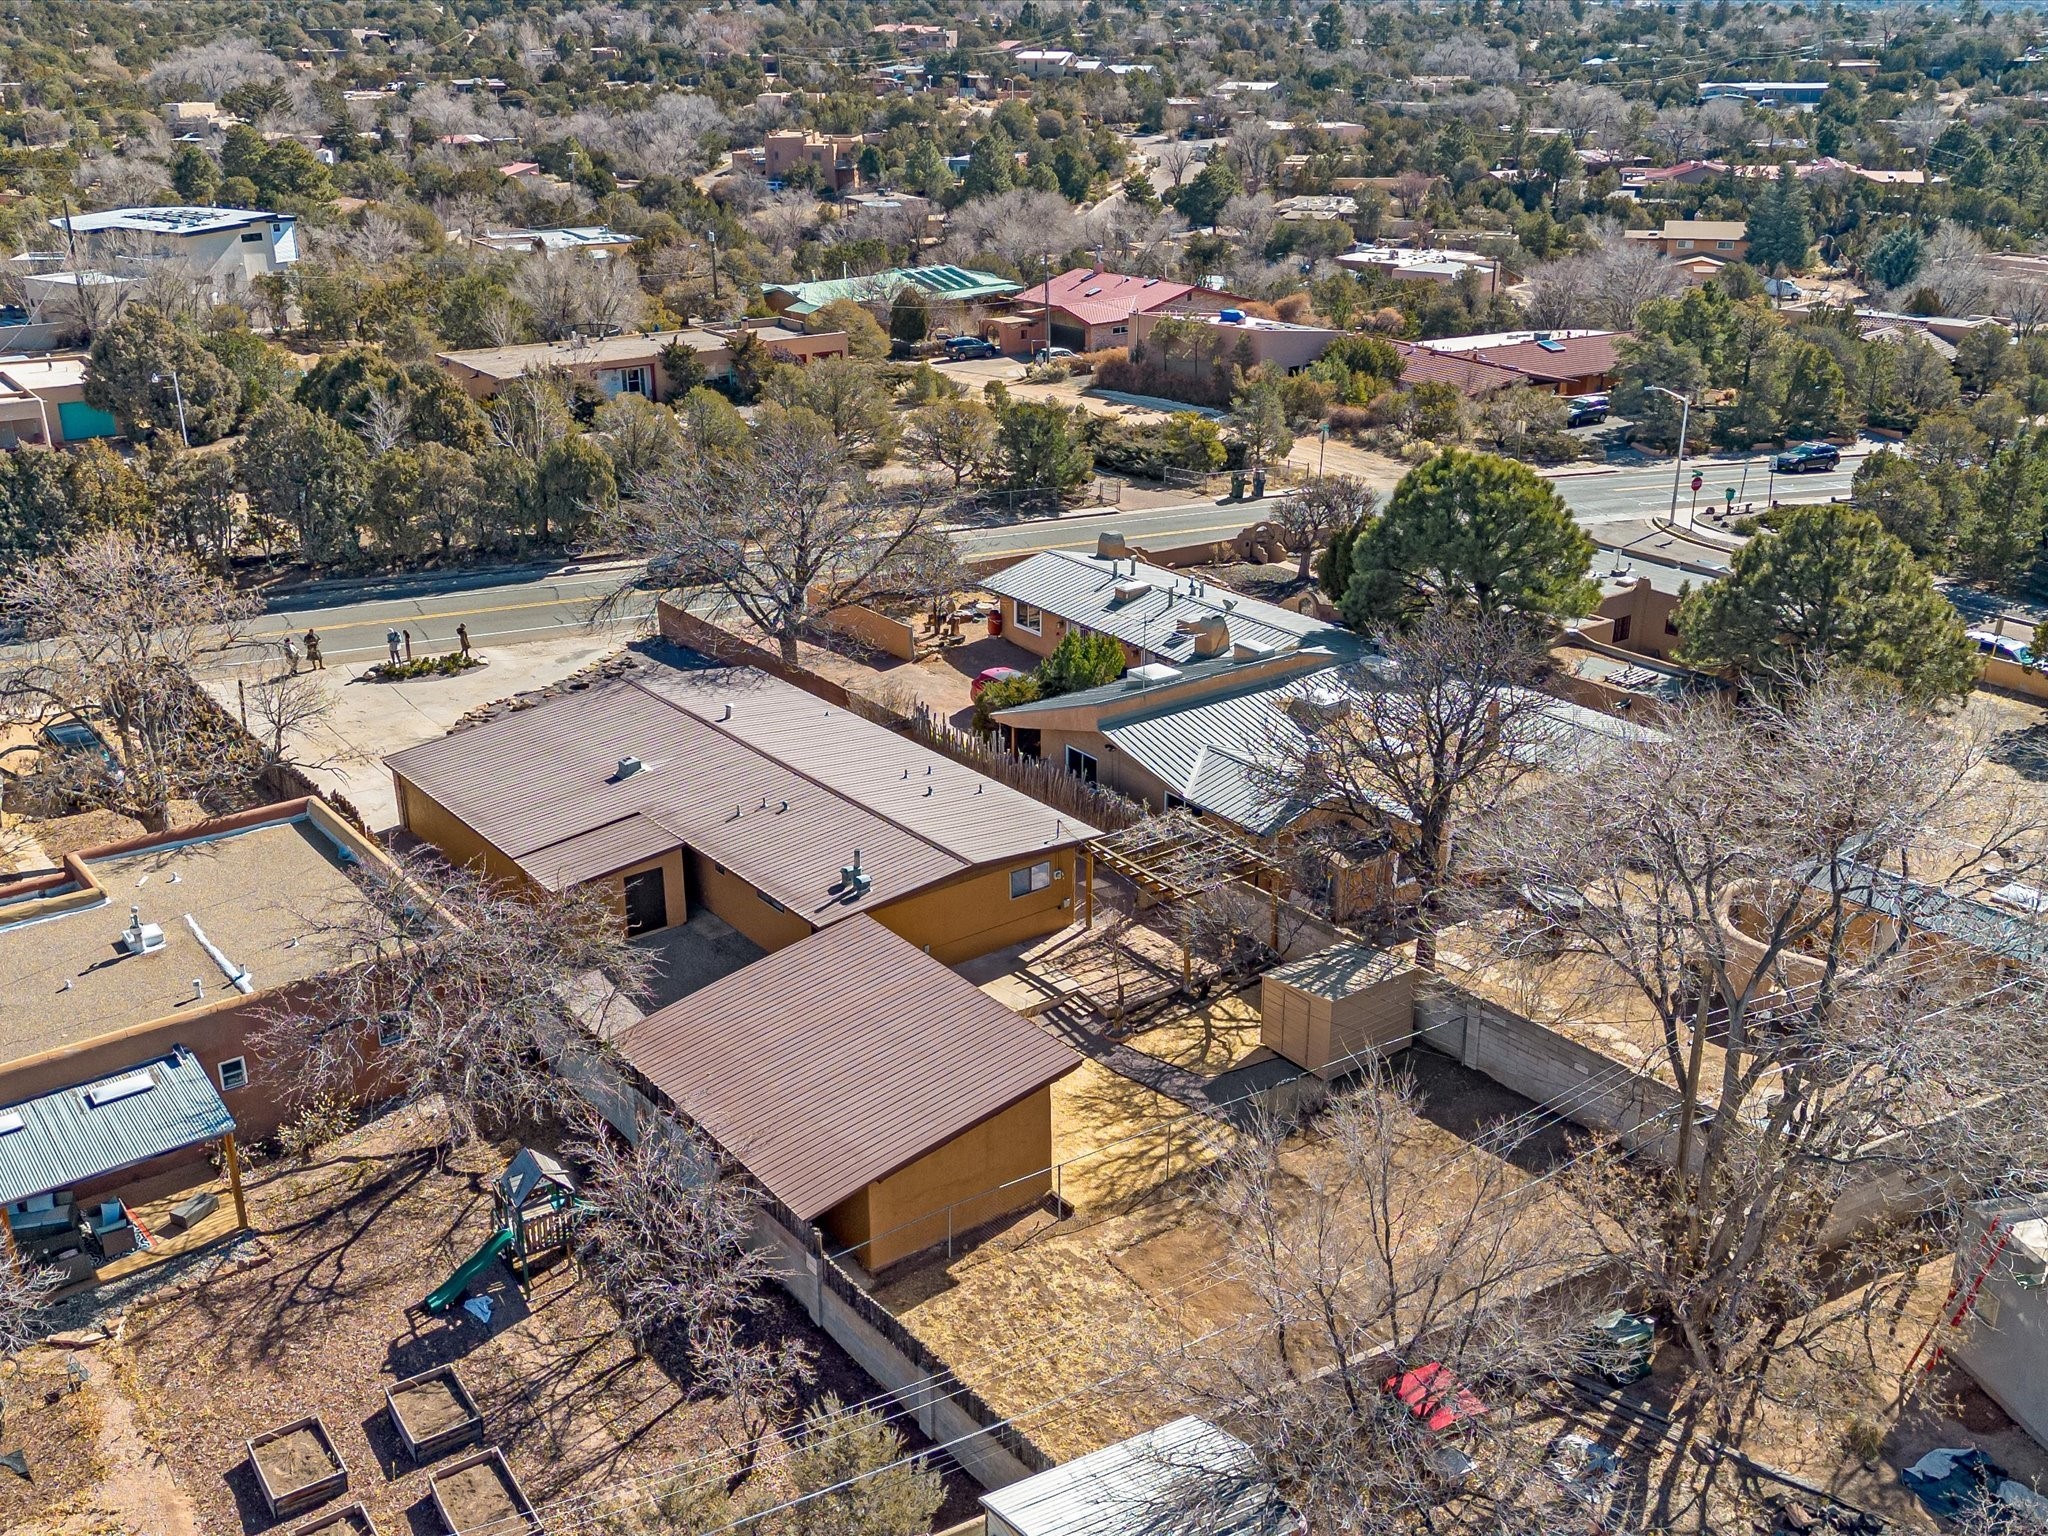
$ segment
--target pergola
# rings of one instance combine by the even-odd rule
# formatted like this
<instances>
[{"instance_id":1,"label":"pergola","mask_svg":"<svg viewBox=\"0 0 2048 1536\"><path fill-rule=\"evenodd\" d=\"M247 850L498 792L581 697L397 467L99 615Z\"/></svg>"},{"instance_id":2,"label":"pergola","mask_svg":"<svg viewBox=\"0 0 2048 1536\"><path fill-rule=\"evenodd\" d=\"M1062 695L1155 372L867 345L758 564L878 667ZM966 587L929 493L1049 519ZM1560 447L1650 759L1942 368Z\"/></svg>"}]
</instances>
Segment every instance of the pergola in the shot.
<instances>
[{"instance_id":1,"label":"pergola","mask_svg":"<svg viewBox=\"0 0 2048 1536\"><path fill-rule=\"evenodd\" d=\"M1085 925L1092 928L1095 914L1094 871L1098 859L1104 868L1130 881L1142 893L1163 904L1189 900L1226 882L1240 881L1271 895L1272 947L1278 949L1281 895L1289 880L1285 867L1253 841L1225 825L1205 819L1185 807L1177 807L1086 844ZM1184 977L1191 972L1193 955L1183 950Z\"/></svg>"}]
</instances>

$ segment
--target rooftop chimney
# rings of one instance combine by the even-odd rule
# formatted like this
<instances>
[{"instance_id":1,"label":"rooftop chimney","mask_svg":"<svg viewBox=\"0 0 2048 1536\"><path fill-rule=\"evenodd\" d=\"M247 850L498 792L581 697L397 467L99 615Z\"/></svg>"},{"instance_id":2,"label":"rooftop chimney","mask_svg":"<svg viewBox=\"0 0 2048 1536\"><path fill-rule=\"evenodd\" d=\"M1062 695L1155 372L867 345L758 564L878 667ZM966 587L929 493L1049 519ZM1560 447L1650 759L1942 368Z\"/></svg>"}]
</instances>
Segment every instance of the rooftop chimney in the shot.
<instances>
[{"instance_id":1,"label":"rooftop chimney","mask_svg":"<svg viewBox=\"0 0 2048 1536\"><path fill-rule=\"evenodd\" d=\"M644 767L643 761L636 756L627 755L620 758L617 763L616 780L623 781L643 771Z\"/></svg>"}]
</instances>

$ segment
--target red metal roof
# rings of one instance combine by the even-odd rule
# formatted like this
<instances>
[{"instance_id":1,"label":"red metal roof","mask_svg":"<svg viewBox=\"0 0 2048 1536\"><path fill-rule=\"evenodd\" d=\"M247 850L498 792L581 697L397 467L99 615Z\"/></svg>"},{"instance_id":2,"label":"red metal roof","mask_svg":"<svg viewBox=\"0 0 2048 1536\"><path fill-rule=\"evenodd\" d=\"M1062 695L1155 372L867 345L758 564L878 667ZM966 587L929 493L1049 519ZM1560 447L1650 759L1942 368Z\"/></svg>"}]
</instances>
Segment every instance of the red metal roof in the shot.
<instances>
[{"instance_id":1,"label":"red metal roof","mask_svg":"<svg viewBox=\"0 0 2048 1536\"><path fill-rule=\"evenodd\" d=\"M1191 285L1162 279L1105 272L1082 268L1066 272L1017 296L1016 303L1042 305L1048 303L1086 325L1109 324L1165 307L1193 291Z\"/></svg>"},{"instance_id":2,"label":"red metal roof","mask_svg":"<svg viewBox=\"0 0 2048 1536\"><path fill-rule=\"evenodd\" d=\"M652 668L627 679L568 695L391 756L387 765L550 889L589 879L686 843L819 927L973 868L1083 841L1095 830L967 767L768 675L746 668ZM872 883L865 893L843 895L834 889L857 850ZM627 756L641 761L640 771L620 779L618 765Z\"/></svg>"},{"instance_id":3,"label":"red metal roof","mask_svg":"<svg viewBox=\"0 0 2048 1536\"><path fill-rule=\"evenodd\" d=\"M858 916L742 968L632 1025L617 1042L628 1061L683 1113L714 1137L799 1218L809 1220L1079 1066L1075 1052L872 919Z\"/></svg>"},{"instance_id":4,"label":"red metal roof","mask_svg":"<svg viewBox=\"0 0 2048 1536\"><path fill-rule=\"evenodd\" d=\"M1395 345L1403 357L1402 384L1409 387L1425 383L1443 383L1452 385L1468 397L1478 397L1508 386L1528 382L1523 374L1477 361L1471 353L1438 353L1397 341Z\"/></svg>"},{"instance_id":5,"label":"red metal roof","mask_svg":"<svg viewBox=\"0 0 2048 1536\"><path fill-rule=\"evenodd\" d=\"M1545 342L1531 341L1500 347L1481 349L1466 355L1488 365L1549 381L1562 381L1614 372L1616 367L1618 334L1562 338Z\"/></svg>"}]
</instances>

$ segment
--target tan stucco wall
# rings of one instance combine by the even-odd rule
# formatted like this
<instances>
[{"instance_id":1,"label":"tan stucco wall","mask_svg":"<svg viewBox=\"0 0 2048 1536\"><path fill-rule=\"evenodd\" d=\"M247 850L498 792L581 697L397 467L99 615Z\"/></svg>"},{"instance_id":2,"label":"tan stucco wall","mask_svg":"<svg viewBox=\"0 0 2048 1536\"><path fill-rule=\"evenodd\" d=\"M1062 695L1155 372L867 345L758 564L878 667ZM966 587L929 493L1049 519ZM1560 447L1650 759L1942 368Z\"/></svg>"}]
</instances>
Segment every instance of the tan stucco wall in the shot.
<instances>
[{"instance_id":1,"label":"tan stucco wall","mask_svg":"<svg viewBox=\"0 0 2048 1536\"><path fill-rule=\"evenodd\" d=\"M535 882L512 860L418 787L394 771L393 775L402 827L436 848L453 862L476 869L495 880L531 893L539 889Z\"/></svg>"},{"instance_id":2,"label":"tan stucco wall","mask_svg":"<svg viewBox=\"0 0 2048 1536\"><path fill-rule=\"evenodd\" d=\"M1099 733L1091 730L1061 729L1040 729L1040 757L1047 762L1064 768L1067 748L1071 746L1095 758L1097 763L1097 783L1158 809L1165 809L1165 795L1173 788L1120 751L1113 750Z\"/></svg>"},{"instance_id":3,"label":"tan stucco wall","mask_svg":"<svg viewBox=\"0 0 2048 1536\"><path fill-rule=\"evenodd\" d=\"M626 918L625 895L625 879L649 868L663 871L667 927L686 922L687 908L687 886L682 849L677 849L659 857L634 864L587 884L601 890L623 924Z\"/></svg>"},{"instance_id":4,"label":"tan stucco wall","mask_svg":"<svg viewBox=\"0 0 2048 1536\"><path fill-rule=\"evenodd\" d=\"M773 953L808 936L813 930L809 922L789 909L779 911L769 905L756 889L694 849L686 854L687 882L698 903L764 949Z\"/></svg>"},{"instance_id":5,"label":"tan stucco wall","mask_svg":"<svg viewBox=\"0 0 2048 1536\"><path fill-rule=\"evenodd\" d=\"M1065 627L1064 621L1055 615L1042 612L1042 634L1034 634L1019 628L1016 623L1015 600L1003 596L999 601L1004 627L1003 636L1021 648L1041 658L1049 656L1056 647Z\"/></svg>"},{"instance_id":6,"label":"tan stucco wall","mask_svg":"<svg viewBox=\"0 0 2048 1536\"><path fill-rule=\"evenodd\" d=\"M951 966L1012 944L1058 932L1076 917L1073 905L1062 908L1061 902L1076 900L1075 851L1066 847L995 868L970 872L944 884L933 886L873 910L871 915L887 929ZM1012 899L1009 888L1010 871L1044 859L1054 864L1054 878L1045 889Z\"/></svg>"},{"instance_id":7,"label":"tan stucco wall","mask_svg":"<svg viewBox=\"0 0 2048 1536\"><path fill-rule=\"evenodd\" d=\"M819 1220L834 1247L862 1245L853 1257L871 1272L947 1240L949 1229L956 1237L988 1221L1035 1204L1052 1188L1051 1089L1042 1088L841 1203Z\"/></svg>"}]
</instances>

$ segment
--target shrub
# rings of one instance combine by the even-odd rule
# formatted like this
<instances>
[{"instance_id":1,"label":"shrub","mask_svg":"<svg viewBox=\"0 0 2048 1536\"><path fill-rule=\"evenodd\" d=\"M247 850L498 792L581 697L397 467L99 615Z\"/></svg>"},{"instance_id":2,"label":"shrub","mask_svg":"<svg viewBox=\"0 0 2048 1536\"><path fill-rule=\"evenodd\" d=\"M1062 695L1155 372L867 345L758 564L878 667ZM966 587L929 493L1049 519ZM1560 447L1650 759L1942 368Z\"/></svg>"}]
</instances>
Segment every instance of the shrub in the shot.
<instances>
[{"instance_id":1,"label":"shrub","mask_svg":"<svg viewBox=\"0 0 2048 1536\"><path fill-rule=\"evenodd\" d=\"M1017 677L996 679L986 684L974 704L972 728L978 735L992 735L995 728L990 716L995 711L1034 701L1040 697L1039 683L1035 676L1025 674Z\"/></svg>"},{"instance_id":2,"label":"shrub","mask_svg":"<svg viewBox=\"0 0 2048 1536\"><path fill-rule=\"evenodd\" d=\"M1375 425L1374 412L1368 407L1345 405L1338 405L1331 408L1326 419L1333 434L1350 437L1361 433Z\"/></svg>"},{"instance_id":3,"label":"shrub","mask_svg":"<svg viewBox=\"0 0 2048 1536\"><path fill-rule=\"evenodd\" d=\"M1082 354L1069 365L1075 373L1089 373L1099 376L1101 369L1107 364L1127 362L1129 356L1128 349L1119 347L1102 349Z\"/></svg>"},{"instance_id":4,"label":"shrub","mask_svg":"<svg viewBox=\"0 0 2048 1536\"><path fill-rule=\"evenodd\" d=\"M397 663L385 662L372 667L369 675L381 681L411 680L429 676L451 676L484 664L475 655L457 651L435 656L423 656Z\"/></svg>"}]
</instances>

